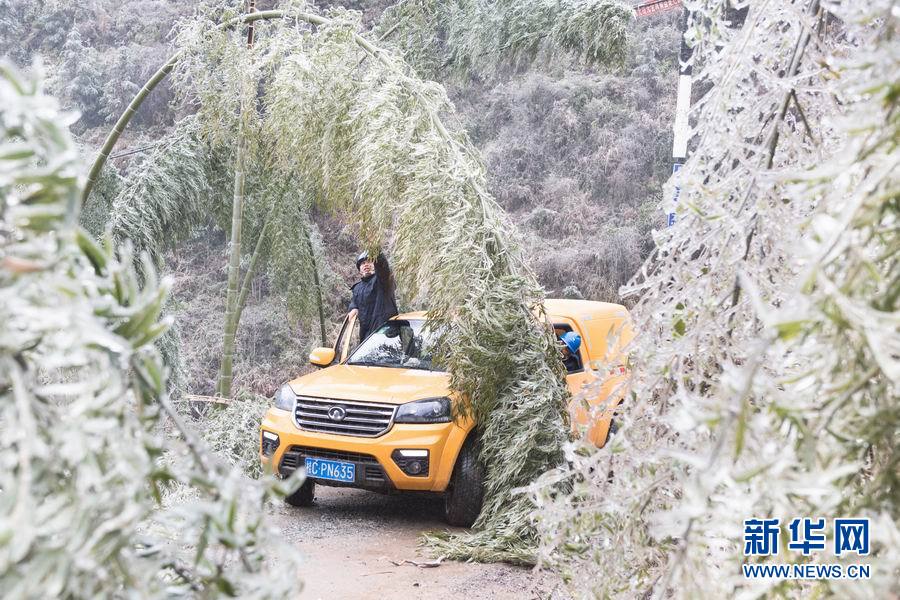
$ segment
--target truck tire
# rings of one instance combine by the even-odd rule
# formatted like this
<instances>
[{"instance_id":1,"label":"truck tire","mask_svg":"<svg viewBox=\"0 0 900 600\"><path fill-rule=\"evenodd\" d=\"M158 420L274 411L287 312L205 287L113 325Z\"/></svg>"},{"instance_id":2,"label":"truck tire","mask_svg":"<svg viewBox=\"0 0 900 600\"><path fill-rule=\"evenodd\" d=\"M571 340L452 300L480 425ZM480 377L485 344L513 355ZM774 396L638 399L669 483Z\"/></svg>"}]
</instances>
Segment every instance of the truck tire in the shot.
<instances>
[{"instance_id":1,"label":"truck tire","mask_svg":"<svg viewBox=\"0 0 900 600\"><path fill-rule=\"evenodd\" d=\"M291 506L300 507L307 507L312 505L313 503L315 492L315 482L308 478L295 492L285 497L285 502Z\"/></svg>"},{"instance_id":2,"label":"truck tire","mask_svg":"<svg viewBox=\"0 0 900 600\"><path fill-rule=\"evenodd\" d=\"M445 494L445 519L450 526L471 527L480 513L482 507L484 491L484 470L478 459L479 446L474 435L470 435L464 444L458 456L448 488Z\"/></svg>"}]
</instances>

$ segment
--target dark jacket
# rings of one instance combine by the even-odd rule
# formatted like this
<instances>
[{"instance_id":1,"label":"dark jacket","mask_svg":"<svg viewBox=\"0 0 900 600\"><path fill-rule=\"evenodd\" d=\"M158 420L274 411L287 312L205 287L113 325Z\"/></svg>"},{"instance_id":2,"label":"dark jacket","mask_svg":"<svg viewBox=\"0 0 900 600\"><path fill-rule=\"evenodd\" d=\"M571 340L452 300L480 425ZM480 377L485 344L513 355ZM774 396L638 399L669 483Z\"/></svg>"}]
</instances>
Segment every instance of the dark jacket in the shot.
<instances>
[{"instance_id":1,"label":"dark jacket","mask_svg":"<svg viewBox=\"0 0 900 600\"><path fill-rule=\"evenodd\" d=\"M362 340L393 316L397 316L398 312L395 296L395 285L389 265L385 257L381 254L375 262L375 274L363 279L352 286L352 298L349 306L349 310L357 309L359 326L360 340Z\"/></svg>"},{"instance_id":2,"label":"dark jacket","mask_svg":"<svg viewBox=\"0 0 900 600\"><path fill-rule=\"evenodd\" d=\"M581 362L578 356L571 353L563 359L563 363L568 373L579 371L583 368L582 367Z\"/></svg>"}]
</instances>

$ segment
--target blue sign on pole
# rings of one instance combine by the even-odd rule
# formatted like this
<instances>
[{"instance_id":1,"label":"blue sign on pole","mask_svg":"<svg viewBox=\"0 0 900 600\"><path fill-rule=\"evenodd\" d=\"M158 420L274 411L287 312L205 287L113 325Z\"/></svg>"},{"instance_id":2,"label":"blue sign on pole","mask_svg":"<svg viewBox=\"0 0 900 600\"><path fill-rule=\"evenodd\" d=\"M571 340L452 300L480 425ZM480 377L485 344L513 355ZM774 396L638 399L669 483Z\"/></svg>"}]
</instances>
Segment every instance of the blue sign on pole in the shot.
<instances>
[{"instance_id":1,"label":"blue sign on pole","mask_svg":"<svg viewBox=\"0 0 900 600\"><path fill-rule=\"evenodd\" d=\"M676 184L674 190L672 201L673 208L677 203L679 199L680 193L680 185ZM674 210L673 210L667 214L667 227L671 227L675 223L676 217ZM681 170L682 163L673 163L672 170L673 175Z\"/></svg>"}]
</instances>

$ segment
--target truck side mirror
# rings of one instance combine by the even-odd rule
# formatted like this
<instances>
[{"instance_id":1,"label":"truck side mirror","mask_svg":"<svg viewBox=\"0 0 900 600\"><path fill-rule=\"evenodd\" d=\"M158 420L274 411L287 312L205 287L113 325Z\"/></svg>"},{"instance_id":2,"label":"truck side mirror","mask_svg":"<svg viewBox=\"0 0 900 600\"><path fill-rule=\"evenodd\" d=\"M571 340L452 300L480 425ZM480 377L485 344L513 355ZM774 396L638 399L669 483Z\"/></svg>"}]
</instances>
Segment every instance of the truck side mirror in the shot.
<instances>
[{"instance_id":1,"label":"truck side mirror","mask_svg":"<svg viewBox=\"0 0 900 600\"><path fill-rule=\"evenodd\" d=\"M311 364L321 367L326 367L332 364L335 358L335 351L333 348L319 347L312 350L309 356L309 360Z\"/></svg>"}]
</instances>

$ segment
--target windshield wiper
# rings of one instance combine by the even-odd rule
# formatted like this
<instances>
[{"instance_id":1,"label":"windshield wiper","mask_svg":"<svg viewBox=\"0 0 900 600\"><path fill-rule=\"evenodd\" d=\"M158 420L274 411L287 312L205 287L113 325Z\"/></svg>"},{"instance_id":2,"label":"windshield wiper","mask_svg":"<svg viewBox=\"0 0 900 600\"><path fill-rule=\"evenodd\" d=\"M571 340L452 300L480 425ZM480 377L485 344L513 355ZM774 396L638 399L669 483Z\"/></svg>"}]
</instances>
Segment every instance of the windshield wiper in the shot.
<instances>
[{"instance_id":1,"label":"windshield wiper","mask_svg":"<svg viewBox=\"0 0 900 600\"><path fill-rule=\"evenodd\" d=\"M431 371L433 369L425 365L417 365L398 363L385 363L373 361L367 361L362 360L358 361L349 361L345 364L352 366L361 366L378 367L389 368L410 369Z\"/></svg>"},{"instance_id":2,"label":"windshield wiper","mask_svg":"<svg viewBox=\"0 0 900 600\"><path fill-rule=\"evenodd\" d=\"M409 369L422 370L431 371L432 369L431 367L421 364L417 365L405 364L401 364L399 367Z\"/></svg>"},{"instance_id":3,"label":"windshield wiper","mask_svg":"<svg viewBox=\"0 0 900 600\"><path fill-rule=\"evenodd\" d=\"M390 366L383 363L378 362L374 361L364 361L348 361L347 364L351 366L372 366L377 367Z\"/></svg>"}]
</instances>

